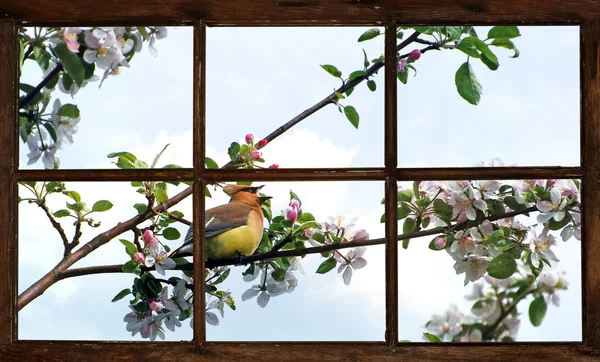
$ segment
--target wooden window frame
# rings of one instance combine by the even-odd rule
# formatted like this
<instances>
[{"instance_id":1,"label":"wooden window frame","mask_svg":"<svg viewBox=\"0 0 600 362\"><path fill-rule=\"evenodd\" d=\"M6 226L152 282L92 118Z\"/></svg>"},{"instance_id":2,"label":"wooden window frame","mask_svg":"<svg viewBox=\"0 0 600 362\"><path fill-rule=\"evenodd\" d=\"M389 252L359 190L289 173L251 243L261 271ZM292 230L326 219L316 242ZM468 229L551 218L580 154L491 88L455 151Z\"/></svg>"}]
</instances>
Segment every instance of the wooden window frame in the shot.
<instances>
[{"instance_id":1,"label":"wooden window frame","mask_svg":"<svg viewBox=\"0 0 600 362\"><path fill-rule=\"evenodd\" d=\"M390 0L339 1L333 0L264 1L248 0L161 1L133 0L78 1L54 0L51 4L32 0L4 0L0 8L0 153L0 229L4 231L0 236L0 360L90 360L167 358L182 361L195 360L199 357L222 360L236 358L305 360L310 359L391 359L414 360L447 359L476 359L481 355L487 359L526 358L560 360L593 359L600 351L600 202L600 2L589 0L571 2L556 0L483 0L444 2L429 0L398 1ZM361 343L355 342L205 342L205 315L199 312L194 320L194 342L185 342L19 341L17 337L17 182L28 180L86 181L175 180L195 179L193 201L195 210L204 209L203 186L205 182L250 179L259 181L340 180L369 180L386 181L386 342ZM581 46L581 167L432 168L420 169L397 168L396 76L394 67L385 67L385 166L381 168L244 170L206 170L203 165L205 130L204 106L205 83L204 70L205 26L299 26L370 25L385 26L388 34L394 34L395 26L402 24L468 24L579 25ZM583 341L574 343L532 343L454 344L398 343L398 253L396 213L398 181L453 179L533 179L550 178L579 178L583 180L583 237L582 241ZM18 169L18 26L42 25L73 24L101 25L194 25L194 120L193 125L194 167L190 169L146 170L70 170L38 171ZM395 36L388 36L385 41L385 62L395 64ZM199 282L196 287L195 310L203 310L204 295ZM194 213L195 232L202 238L203 213ZM195 268L196 280L203 280L204 268ZM201 247L193 258L197 266L203 258Z\"/></svg>"}]
</instances>

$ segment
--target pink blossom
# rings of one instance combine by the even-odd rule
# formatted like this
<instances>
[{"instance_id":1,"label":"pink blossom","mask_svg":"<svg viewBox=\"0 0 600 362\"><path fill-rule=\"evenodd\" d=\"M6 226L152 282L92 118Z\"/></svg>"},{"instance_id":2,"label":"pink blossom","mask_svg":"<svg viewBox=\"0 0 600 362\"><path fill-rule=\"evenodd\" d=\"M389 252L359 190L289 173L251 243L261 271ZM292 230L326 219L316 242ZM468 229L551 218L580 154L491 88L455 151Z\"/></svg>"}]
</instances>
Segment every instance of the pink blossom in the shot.
<instances>
[{"instance_id":1,"label":"pink blossom","mask_svg":"<svg viewBox=\"0 0 600 362\"><path fill-rule=\"evenodd\" d=\"M291 207L286 208L285 219L293 223L297 220L298 212L295 208Z\"/></svg>"},{"instance_id":2,"label":"pink blossom","mask_svg":"<svg viewBox=\"0 0 600 362\"><path fill-rule=\"evenodd\" d=\"M299 212L301 209L301 205L299 201L295 199L294 199L290 201L289 206Z\"/></svg>"},{"instance_id":3,"label":"pink blossom","mask_svg":"<svg viewBox=\"0 0 600 362\"><path fill-rule=\"evenodd\" d=\"M418 60L421 56L421 53L419 49L415 49L409 53L409 59L413 61L414 61Z\"/></svg>"},{"instance_id":4,"label":"pink blossom","mask_svg":"<svg viewBox=\"0 0 600 362\"><path fill-rule=\"evenodd\" d=\"M137 262L141 264L142 263L145 261L145 258L143 254L139 252L136 252L133 257L133 259Z\"/></svg>"},{"instance_id":5,"label":"pink blossom","mask_svg":"<svg viewBox=\"0 0 600 362\"><path fill-rule=\"evenodd\" d=\"M364 229L360 229L355 231L354 231L349 238L349 241L357 241L368 240L369 238L369 233Z\"/></svg>"},{"instance_id":6,"label":"pink blossom","mask_svg":"<svg viewBox=\"0 0 600 362\"><path fill-rule=\"evenodd\" d=\"M278 169L279 167L279 165L277 164L273 164L268 167L271 169Z\"/></svg>"},{"instance_id":7,"label":"pink blossom","mask_svg":"<svg viewBox=\"0 0 600 362\"><path fill-rule=\"evenodd\" d=\"M64 31L63 36L63 40L64 40L67 47L71 52L73 52L77 53L80 45L77 39L78 34L81 32L80 28L76 27L67 27Z\"/></svg>"},{"instance_id":8,"label":"pink blossom","mask_svg":"<svg viewBox=\"0 0 600 362\"><path fill-rule=\"evenodd\" d=\"M434 244L437 249L441 249L445 247L446 245L446 239L445 239L441 237L436 237L434 240Z\"/></svg>"},{"instance_id":9,"label":"pink blossom","mask_svg":"<svg viewBox=\"0 0 600 362\"><path fill-rule=\"evenodd\" d=\"M268 141L265 139L261 139L258 143L258 147L261 148L265 147L267 145Z\"/></svg>"},{"instance_id":10,"label":"pink blossom","mask_svg":"<svg viewBox=\"0 0 600 362\"><path fill-rule=\"evenodd\" d=\"M400 72L405 72L406 60L407 59L403 58L398 61L397 71Z\"/></svg>"},{"instance_id":11,"label":"pink blossom","mask_svg":"<svg viewBox=\"0 0 600 362\"><path fill-rule=\"evenodd\" d=\"M154 311L158 312L164 308L164 306L161 302L153 301L150 304L150 309Z\"/></svg>"},{"instance_id":12,"label":"pink blossom","mask_svg":"<svg viewBox=\"0 0 600 362\"><path fill-rule=\"evenodd\" d=\"M250 157L251 155L252 160L257 161L261 158L262 154L261 152L257 150L254 150L250 152Z\"/></svg>"},{"instance_id":13,"label":"pink blossom","mask_svg":"<svg viewBox=\"0 0 600 362\"><path fill-rule=\"evenodd\" d=\"M143 238L146 244L150 243L153 240L154 236L151 230L150 231L149 229L144 231Z\"/></svg>"},{"instance_id":14,"label":"pink blossom","mask_svg":"<svg viewBox=\"0 0 600 362\"><path fill-rule=\"evenodd\" d=\"M245 140L247 144L253 144L254 140L254 136L252 134L248 134L245 136Z\"/></svg>"}]
</instances>

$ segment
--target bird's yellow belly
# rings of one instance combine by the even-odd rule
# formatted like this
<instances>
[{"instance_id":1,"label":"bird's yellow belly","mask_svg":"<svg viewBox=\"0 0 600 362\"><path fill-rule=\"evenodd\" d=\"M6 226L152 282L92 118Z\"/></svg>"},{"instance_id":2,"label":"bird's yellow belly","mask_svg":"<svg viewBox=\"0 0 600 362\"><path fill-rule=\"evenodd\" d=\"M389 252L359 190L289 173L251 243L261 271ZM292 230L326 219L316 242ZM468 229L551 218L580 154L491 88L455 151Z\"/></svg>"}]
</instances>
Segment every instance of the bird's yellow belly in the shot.
<instances>
[{"instance_id":1,"label":"bird's yellow belly","mask_svg":"<svg viewBox=\"0 0 600 362\"><path fill-rule=\"evenodd\" d=\"M247 226L241 226L237 228L207 239L206 242L206 255L208 259L216 259L232 257L236 257L240 255L252 255L257 248L262 238L262 230L255 230Z\"/></svg>"}]
</instances>

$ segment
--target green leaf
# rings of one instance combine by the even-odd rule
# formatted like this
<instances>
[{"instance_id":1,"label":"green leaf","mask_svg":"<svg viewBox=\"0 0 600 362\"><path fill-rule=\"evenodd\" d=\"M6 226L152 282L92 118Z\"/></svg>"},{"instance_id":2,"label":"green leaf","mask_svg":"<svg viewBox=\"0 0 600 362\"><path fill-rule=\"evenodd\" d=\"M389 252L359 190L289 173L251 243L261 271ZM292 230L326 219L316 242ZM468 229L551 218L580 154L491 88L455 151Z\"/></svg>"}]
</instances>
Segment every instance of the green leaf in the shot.
<instances>
[{"instance_id":1,"label":"green leaf","mask_svg":"<svg viewBox=\"0 0 600 362\"><path fill-rule=\"evenodd\" d=\"M53 216L57 218L59 218L69 216L71 215L71 212L67 209L62 209L53 213Z\"/></svg>"},{"instance_id":2,"label":"green leaf","mask_svg":"<svg viewBox=\"0 0 600 362\"><path fill-rule=\"evenodd\" d=\"M92 208L92 211L97 212L103 212L109 210L113 207L113 205L110 201L106 200L100 200L95 203Z\"/></svg>"},{"instance_id":3,"label":"green leaf","mask_svg":"<svg viewBox=\"0 0 600 362\"><path fill-rule=\"evenodd\" d=\"M140 214L144 213L147 209L147 204L139 203L137 203L132 206L138 211L138 214Z\"/></svg>"},{"instance_id":4,"label":"green leaf","mask_svg":"<svg viewBox=\"0 0 600 362\"><path fill-rule=\"evenodd\" d=\"M556 231L561 229L571 222L572 218L570 214L566 211L565 217L560 221L555 221L553 218L548 221L548 225L550 230Z\"/></svg>"},{"instance_id":5,"label":"green leaf","mask_svg":"<svg viewBox=\"0 0 600 362\"><path fill-rule=\"evenodd\" d=\"M157 203L160 204L169 199L166 191L163 189L158 189L155 191L155 195Z\"/></svg>"},{"instance_id":6,"label":"green leaf","mask_svg":"<svg viewBox=\"0 0 600 362\"><path fill-rule=\"evenodd\" d=\"M208 169L218 169L219 167L217 163L211 158L207 157L205 157L205 167Z\"/></svg>"},{"instance_id":7,"label":"green leaf","mask_svg":"<svg viewBox=\"0 0 600 362\"><path fill-rule=\"evenodd\" d=\"M514 51L514 55L510 57L512 58L517 58L520 54L518 49L514 44L513 42L508 39L502 38L497 38L492 41L491 45L493 46L502 47Z\"/></svg>"},{"instance_id":8,"label":"green leaf","mask_svg":"<svg viewBox=\"0 0 600 362\"><path fill-rule=\"evenodd\" d=\"M440 199L435 199L433 203L434 207L433 208L434 212L438 217L442 218L446 218L448 219L452 217L453 211L452 207Z\"/></svg>"},{"instance_id":9,"label":"green leaf","mask_svg":"<svg viewBox=\"0 0 600 362\"><path fill-rule=\"evenodd\" d=\"M50 122L45 122L47 123L43 123L43 125L46 129L54 142L57 142L57 135L55 130L53 126Z\"/></svg>"},{"instance_id":10,"label":"green leaf","mask_svg":"<svg viewBox=\"0 0 600 362\"><path fill-rule=\"evenodd\" d=\"M53 52L55 53L59 60L62 64L67 74L74 80L77 85L81 86L84 80L85 70L83 66L82 61L76 54L70 51L65 43L60 43L53 48Z\"/></svg>"},{"instance_id":11,"label":"green leaf","mask_svg":"<svg viewBox=\"0 0 600 362\"><path fill-rule=\"evenodd\" d=\"M226 269L219 277L214 283L215 284L219 284L226 280L230 273L231 269Z\"/></svg>"},{"instance_id":12,"label":"green leaf","mask_svg":"<svg viewBox=\"0 0 600 362\"><path fill-rule=\"evenodd\" d=\"M168 240L176 240L180 238L181 236L180 232L175 228L170 227L163 229L163 237Z\"/></svg>"},{"instance_id":13,"label":"green leaf","mask_svg":"<svg viewBox=\"0 0 600 362\"><path fill-rule=\"evenodd\" d=\"M527 208L524 204L520 204L515 198L511 196L506 196L503 201L506 205L507 206L511 209L515 211L520 211Z\"/></svg>"},{"instance_id":14,"label":"green leaf","mask_svg":"<svg viewBox=\"0 0 600 362\"><path fill-rule=\"evenodd\" d=\"M85 207L85 203L81 202L77 202L72 204L66 203L68 209L78 212L83 210Z\"/></svg>"},{"instance_id":15,"label":"green leaf","mask_svg":"<svg viewBox=\"0 0 600 362\"><path fill-rule=\"evenodd\" d=\"M455 75L455 83L457 90L461 97L473 105L477 105L480 101L482 88L475 75L470 64L467 61L460 66Z\"/></svg>"},{"instance_id":16,"label":"green leaf","mask_svg":"<svg viewBox=\"0 0 600 362\"><path fill-rule=\"evenodd\" d=\"M367 56L366 51L363 49L362 48L364 56L363 64L365 69L370 65L370 63Z\"/></svg>"},{"instance_id":17,"label":"green leaf","mask_svg":"<svg viewBox=\"0 0 600 362\"><path fill-rule=\"evenodd\" d=\"M397 72L397 76L398 80L399 80L404 84L408 83L407 82L408 76L408 71L403 71L405 72Z\"/></svg>"},{"instance_id":18,"label":"green leaf","mask_svg":"<svg viewBox=\"0 0 600 362\"><path fill-rule=\"evenodd\" d=\"M150 168L155 168L158 161L169 145L170 144L166 144L162 150L156 155L152 163Z\"/></svg>"},{"instance_id":19,"label":"green leaf","mask_svg":"<svg viewBox=\"0 0 600 362\"><path fill-rule=\"evenodd\" d=\"M359 123L359 115L356 110L353 106L345 106L344 109L344 113L346 117L355 128L358 129Z\"/></svg>"},{"instance_id":20,"label":"green leaf","mask_svg":"<svg viewBox=\"0 0 600 362\"><path fill-rule=\"evenodd\" d=\"M77 106L73 104L65 104L61 106L57 113L58 116L70 117L68 118L74 119L79 118L80 114L80 112Z\"/></svg>"},{"instance_id":21,"label":"green leaf","mask_svg":"<svg viewBox=\"0 0 600 362\"><path fill-rule=\"evenodd\" d=\"M346 93L346 97L350 96L354 90L355 87L353 87L349 88L347 91L346 89L345 95ZM340 110L339 108L341 114L342 111L341 108Z\"/></svg>"},{"instance_id":22,"label":"green leaf","mask_svg":"<svg viewBox=\"0 0 600 362\"><path fill-rule=\"evenodd\" d=\"M122 266L122 271L125 273L132 273L137 274L137 272L135 272L139 269L139 265L138 262L132 259L132 260L129 261Z\"/></svg>"},{"instance_id":23,"label":"green leaf","mask_svg":"<svg viewBox=\"0 0 600 362\"><path fill-rule=\"evenodd\" d=\"M20 90L27 94L32 92L34 89L34 87L28 84L22 83L20 83L19 86ZM36 104L42 101L43 97L43 96L42 92L38 92L32 99L29 103L30 104Z\"/></svg>"},{"instance_id":24,"label":"green leaf","mask_svg":"<svg viewBox=\"0 0 600 362\"><path fill-rule=\"evenodd\" d=\"M237 161L241 148L240 144L236 142L232 142L229 148L228 149L228 154L232 162L233 161Z\"/></svg>"},{"instance_id":25,"label":"green leaf","mask_svg":"<svg viewBox=\"0 0 600 362\"><path fill-rule=\"evenodd\" d=\"M122 157L132 162L132 163L136 161L137 159L137 157L131 153L123 151L124 152L119 152L111 153L107 155L107 158L113 158L117 157L121 158Z\"/></svg>"},{"instance_id":26,"label":"green leaf","mask_svg":"<svg viewBox=\"0 0 600 362\"><path fill-rule=\"evenodd\" d=\"M436 335L430 333L424 332L423 335L429 342L438 343L442 342L442 340Z\"/></svg>"},{"instance_id":27,"label":"green leaf","mask_svg":"<svg viewBox=\"0 0 600 362\"><path fill-rule=\"evenodd\" d=\"M494 38L506 38L508 39L518 37L520 36L520 33L518 27L514 26L496 26L489 30L487 37L491 39Z\"/></svg>"},{"instance_id":28,"label":"green leaf","mask_svg":"<svg viewBox=\"0 0 600 362\"><path fill-rule=\"evenodd\" d=\"M409 207L406 202L402 202L400 206L398 207L397 212L397 220L401 220L405 218L411 213L411 209Z\"/></svg>"},{"instance_id":29,"label":"green leaf","mask_svg":"<svg viewBox=\"0 0 600 362\"><path fill-rule=\"evenodd\" d=\"M125 246L126 252L130 257L134 257L133 256L137 251L137 249L135 245L131 242L127 240L123 239L119 239L120 242Z\"/></svg>"},{"instance_id":30,"label":"green leaf","mask_svg":"<svg viewBox=\"0 0 600 362\"><path fill-rule=\"evenodd\" d=\"M128 288L126 288L119 292L111 301L111 302L115 302L122 299L126 296L132 293L132 291Z\"/></svg>"},{"instance_id":31,"label":"green leaf","mask_svg":"<svg viewBox=\"0 0 600 362\"><path fill-rule=\"evenodd\" d=\"M355 71L350 74L349 79L349 80L353 80L353 79L361 77L366 75L366 72L361 70L357 71Z\"/></svg>"},{"instance_id":32,"label":"green leaf","mask_svg":"<svg viewBox=\"0 0 600 362\"><path fill-rule=\"evenodd\" d=\"M471 57L478 58L480 58L479 51L478 53L477 49L473 43L468 41L462 40L461 41L455 48L460 50L467 55Z\"/></svg>"},{"instance_id":33,"label":"green leaf","mask_svg":"<svg viewBox=\"0 0 600 362\"><path fill-rule=\"evenodd\" d=\"M499 279L505 279L513 275L516 271L517 267L517 263L511 255L503 253L493 259L488 265L486 270L490 276Z\"/></svg>"},{"instance_id":34,"label":"green leaf","mask_svg":"<svg viewBox=\"0 0 600 362\"><path fill-rule=\"evenodd\" d=\"M74 191L66 191L65 194L72 199L77 202L80 202L81 200L80 194L78 192Z\"/></svg>"},{"instance_id":35,"label":"green leaf","mask_svg":"<svg viewBox=\"0 0 600 362\"><path fill-rule=\"evenodd\" d=\"M322 68L323 69L331 75L337 78L341 77L342 76L342 72L338 70L335 66L327 64L323 64L325 65L320 65Z\"/></svg>"},{"instance_id":36,"label":"green leaf","mask_svg":"<svg viewBox=\"0 0 600 362\"><path fill-rule=\"evenodd\" d=\"M499 63L496 55L492 52L487 44L478 38L474 37L469 37L462 40L465 42L469 42L473 44L479 52L481 52L480 56L483 63L491 70L495 70L499 67Z\"/></svg>"},{"instance_id":37,"label":"green leaf","mask_svg":"<svg viewBox=\"0 0 600 362\"><path fill-rule=\"evenodd\" d=\"M302 214L298 217L297 222L301 224L311 221L315 221L316 220L314 216L310 213L306 212L302 212Z\"/></svg>"},{"instance_id":38,"label":"green leaf","mask_svg":"<svg viewBox=\"0 0 600 362\"><path fill-rule=\"evenodd\" d=\"M377 91L376 90L376 82L373 80L369 80L368 79L367 84L368 89L372 91L373 92Z\"/></svg>"},{"instance_id":39,"label":"green leaf","mask_svg":"<svg viewBox=\"0 0 600 362\"><path fill-rule=\"evenodd\" d=\"M541 325L546 313L547 309L547 304L542 294L536 296L534 300L531 303L529 309L529 317L531 322L533 326L537 326Z\"/></svg>"},{"instance_id":40,"label":"green leaf","mask_svg":"<svg viewBox=\"0 0 600 362\"><path fill-rule=\"evenodd\" d=\"M330 257L322 263L321 263L316 272L320 274L324 274L330 271L337 265L337 261L332 257Z\"/></svg>"},{"instance_id":41,"label":"green leaf","mask_svg":"<svg viewBox=\"0 0 600 362\"><path fill-rule=\"evenodd\" d=\"M377 28L371 28L363 33L358 39L358 42L361 42L372 39L380 35L381 33L379 29Z\"/></svg>"}]
</instances>

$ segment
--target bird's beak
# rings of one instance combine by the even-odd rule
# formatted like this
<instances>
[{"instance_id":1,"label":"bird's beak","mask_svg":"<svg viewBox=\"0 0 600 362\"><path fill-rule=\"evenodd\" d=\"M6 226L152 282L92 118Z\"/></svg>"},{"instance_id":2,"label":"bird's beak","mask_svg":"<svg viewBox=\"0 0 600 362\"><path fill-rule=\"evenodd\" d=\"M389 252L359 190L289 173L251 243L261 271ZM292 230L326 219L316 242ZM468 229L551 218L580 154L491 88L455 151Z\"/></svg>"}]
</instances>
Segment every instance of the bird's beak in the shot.
<instances>
[{"instance_id":1,"label":"bird's beak","mask_svg":"<svg viewBox=\"0 0 600 362\"><path fill-rule=\"evenodd\" d=\"M259 197L258 197L260 201L261 204L265 202L265 201L270 199L273 197L269 196L261 196Z\"/></svg>"},{"instance_id":2,"label":"bird's beak","mask_svg":"<svg viewBox=\"0 0 600 362\"><path fill-rule=\"evenodd\" d=\"M252 193L256 193L261 189L263 189L261 188L265 186L263 185L258 186L250 187L250 189Z\"/></svg>"}]
</instances>

